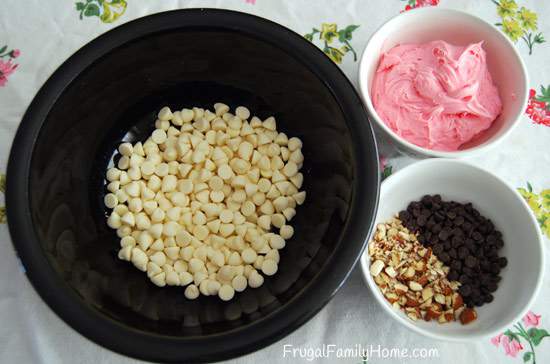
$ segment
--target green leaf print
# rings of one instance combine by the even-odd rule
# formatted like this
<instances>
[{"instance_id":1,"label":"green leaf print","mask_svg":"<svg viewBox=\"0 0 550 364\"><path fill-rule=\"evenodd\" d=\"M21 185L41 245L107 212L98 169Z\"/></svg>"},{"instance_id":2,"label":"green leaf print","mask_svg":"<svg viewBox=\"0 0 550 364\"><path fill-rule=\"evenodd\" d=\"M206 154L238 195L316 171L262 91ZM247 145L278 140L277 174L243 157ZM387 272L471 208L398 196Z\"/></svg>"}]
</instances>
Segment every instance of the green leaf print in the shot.
<instances>
[{"instance_id":1,"label":"green leaf print","mask_svg":"<svg viewBox=\"0 0 550 364\"><path fill-rule=\"evenodd\" d=\"M542 84L541 87L541 94L536 96L535 99L538 101L544 102L548 104L549 102L550 104L550 86L548 87L544 87Z\"/></svg>"},{"instance_id":2,"label":"green leaf print","mask_svg":"<svg viewBox=\"0 0 550 364\"><path fill-rule=\"evenodd\" d=\"M527 332L532 341L535 346L538 346L545 337L549 337L550 335L545 329L530 328Z\"/></svg>"},{"instance_id":3,"label":"green leaf print","mask_svg":"<svg viewBox=\"0 0 550 364\"><path fill-rule=\"evenodd\" d=\"M382 173L381 179L384 180L392 174L393 167L390 165L387 166L386 165Z\"/></svg>"},{"instance_id":4,"label":"green leaf print","mask_svg":"<svg viewBox=\"0 0 550 364\"><path fill-rule=\"evenodd\" d=\"M506 336L512 341L513 340L520 341L519 335L513 332L509 329L505 331L504 334Z\"/></svg>"},{"instance_id":5,"label":"green leaf print","mask_svg":"<svg viewBox=\"0 0 550 364\"><path fill-rule=\"evenodd\" d=\"M312 28L312 32L304 35L307 40L311 42L318 38L323 46L322 50L327 56L337 64L341 63L348 52L352 53L354 61L357 61L357 55L350 42L352 39L352 34L360 25L350 25L343 29L339 30L337 24L333 23L323 23L320 30L316 28Z\"/></svg>"},{"instance_id":6,"label":"green leaf print","mask_svg":"<svg viewBox=\"0 0 550 364\"><path fill-rule=\"evenodd\" d=\"M343 43L352 39L352 32L358 28L360 26L358 25L349 25L343 30L338 31L339 39L339 41Z\"/></svg>"},{"instance_id":7,"label":"green leaf print","mask_svg":"<svg viewBox=\"0 0 550 364\"><path fill-rule=\"evenodd\" d=\"M86 8L84 12L84 15L88 17L93 16L99 16L100 12L100 11L99 7L95 4L89 4Z\"/></svg>"}]
</instances>

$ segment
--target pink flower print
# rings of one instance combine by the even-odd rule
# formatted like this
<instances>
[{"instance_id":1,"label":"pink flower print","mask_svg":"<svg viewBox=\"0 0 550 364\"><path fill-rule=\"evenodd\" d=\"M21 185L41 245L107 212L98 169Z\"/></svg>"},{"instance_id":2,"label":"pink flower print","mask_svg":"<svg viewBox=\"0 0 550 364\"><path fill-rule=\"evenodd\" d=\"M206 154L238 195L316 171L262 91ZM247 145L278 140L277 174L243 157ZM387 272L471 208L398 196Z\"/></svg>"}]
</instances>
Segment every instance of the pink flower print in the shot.
<instances>
[{"instance_id":1,"label":"pink flower print","mask_svg":"<svg viewBox=\"0 0 550 364\"><path fill-rule=\"evenodd\" d=\"M537 95L536 89L530 89L529 96L529 101L528 106L526 112L529 117L533 120L535 124L550 126L550 106L549 102L550 98L550 86L548 87L541 86L541 95Z\"/></svg>"},{"instance_id":2,"label":"pink flower print","mask_svg":"<svg viewBox=\"0 0 550 364\"><path fill-rule=\"evenodd\" d=\"M512 328L507 330L503 333L491 338L491 343L497 347L501 347L504 349L505 355L516 358L517 354L524 350L524 346L521 344L524 339L528 345L527 349L522 353L523 363L537 364L535 349L541 342L545 338L550 337L550 333L546 330L538 327L541 322L541 315L536 314L529 310L528 313L523 317L522 322L517 322ZM531 329L527 327L532 326Z\"/></svg>"},{"instance_id":3,"label":"pink flower print","mask_svg":"<svg viewBox=\"0 0 550 364\"><path fill-rule=\"evenodd\" d=\"M9 74L10 75L14 72L18 65L17 64L13 64L10 60L6 62L1 59L0 60L0 87L4 87L7 82Z\"/></svg>"},{"instance_id":4,"label":"pink flower print","mask_svg":"<svg viewBox=\"0 0 550 364\"><path fill-rule=\"evenodd\" d=\"M498 335L492 338L491 339L491 343L497 347L499 346L503 336L502 332L501 334Z\"/></svg>"},{"instance_id":5,"label":"pink flower print","mask_svg":"<svg viewBox=\"0 0 550 364\"><path fill-rule=\"evenodd\" d=\"M380 170L383 172L387 164L387 158L381 155L379 158L379 162Z\"/></svg>"},{"instance_id":6,"label":"pink flower print","mask_svg":"<svg viewBox=\"0 0 550 364\"><path fill-rule=\"evenodd\" d=\"M537 327L540 323L541 315L537 315L531 311L530 311L523 317L523 321L526 326L530 326Z\"/></svg>"},{"instance_id":7,"label":"pink flower print","mask_svg":"<svg viewBox=\"0 0 550 364\"><path fill-rule=\"evenodd\" d=\"M437 6L439 4L439 0L417 0L416 3L416 7Z\"/></svg>"},{"instance_id":8,"label":"pink flower print","mask_svg":"<svg viewBox=\"0 0 550 364\"><path fill-rule=\"evenodd\" d=\"M246 0L246 4L247 3L254 5L255 5L256 1L257 0Z\"/></svg>"},{"instance_id":9,"label":"pink flower print","mask_svg":"<svg viewBox=\"0 0 550 364\"><path fill-rule=\"evenodd\" d=\"M12 58L16 58L20 56L21 53L19 49L14 49L13 51L12 49L11 56Z\"/></svg>"},{"instance_id":10,"label":"pink flower print","mask_svg":"<svg viewBox=\"0 0 550 364\"><path fill-rule=\"evenodd\" d=\"M503 336L502 339L502 344L504 348L506 356L507 355L515 358L520 351L523 350L523 347L519 341L514 340L510 340L508 336Z\"/></svg>"},{"instance_id":11,"label":"pink flower print","mask_svg":"<svg viewBox=\"0 0 550 364\"><path fill-rule=\"evenodd\" d=\"M439 5L440 0L409 0L403 11L408 11L417 8L432 6L436 6Z\"/></svg>"}]
</instances>

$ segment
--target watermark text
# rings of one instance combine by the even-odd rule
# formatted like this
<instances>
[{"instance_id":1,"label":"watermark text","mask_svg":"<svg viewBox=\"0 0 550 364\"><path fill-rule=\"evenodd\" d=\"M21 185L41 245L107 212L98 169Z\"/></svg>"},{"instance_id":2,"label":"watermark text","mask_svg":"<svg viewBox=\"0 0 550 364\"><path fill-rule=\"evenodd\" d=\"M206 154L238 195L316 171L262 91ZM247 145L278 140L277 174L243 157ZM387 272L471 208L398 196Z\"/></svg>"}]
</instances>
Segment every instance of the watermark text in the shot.
<instances>
[{"instance_id":1,"label":"watermark text","mask_svg":"<svg viewBox=\"0 0 550 364\"><path fill-rule=\"evenodd\" d=\"M439 358L439 352L437 348L417 348L395 347L388 347L380 345L363 345L359 344L344 347L333 344L325 344L316 347L312 346L307 346L297 347L291 344L284 344L282 354L283 358L292 359L298 358L310 361L323 358L333 358L340 359L355 358L363 362L368 362L370 358L385 359L416 359Z\"/></svg>"}]
</instances>

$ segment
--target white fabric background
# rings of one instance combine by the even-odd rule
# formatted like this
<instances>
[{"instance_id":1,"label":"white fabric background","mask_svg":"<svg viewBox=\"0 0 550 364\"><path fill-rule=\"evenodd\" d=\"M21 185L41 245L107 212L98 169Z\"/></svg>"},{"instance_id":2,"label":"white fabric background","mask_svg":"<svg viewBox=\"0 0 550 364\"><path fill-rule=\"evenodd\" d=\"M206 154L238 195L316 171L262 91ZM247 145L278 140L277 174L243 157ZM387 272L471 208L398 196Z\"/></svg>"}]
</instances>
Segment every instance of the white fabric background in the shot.
<instances>
[{"instance_id":1,"label":"white fabric background","mask_svg":"<svg viewBox=\"0 0 550 364\"><path fill-rule=\"evenodd\" d=\"M135 18L162 11L188 7L221 7L252 13L280 23L303 35L314 27L320 28L322 22L335 23L342 27L351 24L361 25L353 34L352 44L359 55L373 31L405 6L404 2L396 0L256 0L255 6L240 0L130 0L125 14L113 24L104 24L97 18L79 19L73 1L15 0L1 0L0 5L0 43L21 49L19 68L9 79L7 86L0 88L0 170L5 171L12 139L24 111L39 88L56 68L77 49L100 34ZM267 348L233 361L240 363L275 362L308 362L304 359L282 357L284 343L304 347L318 347L325 343L343 346L378 344L388 347L421 348L438 348L440 358L421 360L427 363L469 363L522 362L521 355L514 359L505 356L503 351L492 346L488 339L475 344L458 344L433 341L419 336L400 326L382 312L364 284L357 267L349 280L334 299L314 318L294 333ZM0 363L130 363L136 360L123 357L100 347L81 336L63 322L41 301L20 269L4 223L0 228ZM550 187L550 128L533 125L526 115L520 126L500 147L470 161L501 176L513 186L520 187L529 181L540 189ZM550 47L549 43L537 46L533 55L528 57L525 46L518 44L532 76L531 87L538 89L541 84L550 84L550 64L547 57ZM474 13L492 22L497 22L495 7L491 0L443 0L439 6L458 8ZM550 37L550 1L520 1L519 3L539 13L539 29ZM548 277L532 310L543 315L542 327L550 318L550 283ZM399 155L382 140L382 153L388 157L395 170L414 161L408 157ZM358 63L347 56L341 66L355 85ZM544 363L550 362L550 339L537 347L537 362ZM368 362L417 362L413 360L386 360L372 359ZM341 362L332 358L315 360L324 363ZM358 359L340 360L356 364Z\"/></svg>"}]
</instances>

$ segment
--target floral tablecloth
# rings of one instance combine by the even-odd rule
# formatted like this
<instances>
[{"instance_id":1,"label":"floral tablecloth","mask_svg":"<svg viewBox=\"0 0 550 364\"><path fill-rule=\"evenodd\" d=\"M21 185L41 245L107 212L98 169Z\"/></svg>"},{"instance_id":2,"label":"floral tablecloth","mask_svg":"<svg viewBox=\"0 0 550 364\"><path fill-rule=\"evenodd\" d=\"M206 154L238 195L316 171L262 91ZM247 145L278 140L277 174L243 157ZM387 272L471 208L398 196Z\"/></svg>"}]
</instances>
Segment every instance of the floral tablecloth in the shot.
<instances>
[{"instance_id":1,"label":"floral tablecloth","mask_svg":"<svg viewBox=\"0 0 550 364\"><path fill-rule=\"evenodd\" d=\"M550 135L550 44L544 37L550 38L550 2L537 0L285 0L1 0L0 5L0 171L5 171L12 139L23 114L37 90L63 61L84 44L101 34L132 19L167 10L195 7L220 7L251 13L270 19L291 28L322 49L357 84L358 59L369 37L384 21L400 12L427 6L451 7L471 12L497 25L516 43L530 71L532 88L529 105L519 127L499 148L469 161L497 174L519 190L534 211L545 236L547 262L550 266ZM458 344L434 341L417 335L399 325L382 312L364 284L357 268L339 293L318 315L294 333L267 348L236 360L243 363L270 362L367 362L522 363L550 363L550 278L546 278L540 295L527 316L499 336L470 344ZM5 209L0 207L0 363L129 363L134 361L102 348L79 335L58 318L38 297L20 268L5 223ZM381 173L386 176L415 160L401 155L385 140L380 139L383 169ZM370 358L353 357L353 351L348 351L347 359L339 349L366 349ZM0 177L0 191L4 191L5 175Z\"/></svg>"}]
</instances>

